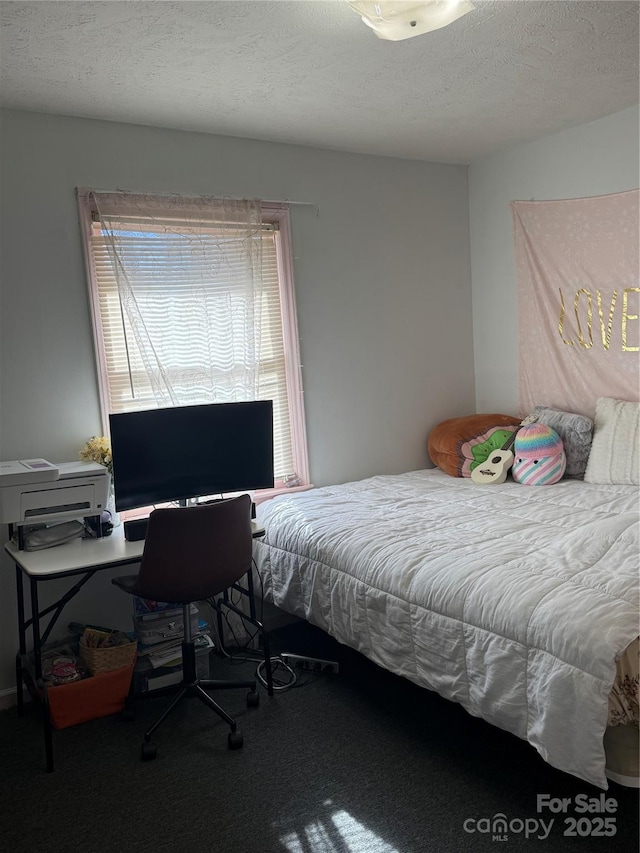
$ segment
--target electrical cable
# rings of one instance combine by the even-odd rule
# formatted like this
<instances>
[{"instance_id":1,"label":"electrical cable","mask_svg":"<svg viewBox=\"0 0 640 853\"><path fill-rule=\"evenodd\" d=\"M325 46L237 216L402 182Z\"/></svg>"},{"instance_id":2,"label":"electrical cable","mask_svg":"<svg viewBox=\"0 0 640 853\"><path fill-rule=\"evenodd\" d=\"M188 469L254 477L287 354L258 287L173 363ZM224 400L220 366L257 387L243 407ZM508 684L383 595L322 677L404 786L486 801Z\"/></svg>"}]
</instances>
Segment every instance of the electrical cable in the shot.
<instances>
[{"instance_id":1,"label":"electrical cable","mask_svg":"<svg viewBox=\"0 0 640 853\"><path fill-rule=\"evenodd\" d=\"M266 666L265 657L254 652L252 645L255 639L262 631L259 627L251 634L247 631L247 638L241 643L229 618L231 612L227 609L221 610L212 598L206 600L212 610L221 615L234 642L233 651L230 651L219 635L217 618L212 618L212 628L215 634L216 650L229 660L232 665L253 662L257 663L255 678L268 690L268 683L264 673ZM313 676L301 682L293 668L282 660L281 656L275 656L270 658L272 670L272 686L274 692L279 692L295 687L301 687L315 680ZM259 622L263 625L264 605L264 582L254 558L252 564L260 584L260 617ZM233 597L234 588L231 588L230 602L237 607L241 604L243 595L236 587L235 591L238 597L235 601ZM277 675L282 670L289 680L284 681Z\"/></svg>"},{"instance_id":2,"label":"electrical cable","mask_svg":"<svg viewBox=\"0 0 640 853\"><path fill-rule=\"evenodd\" d=\"M272 684L274 692L280 692L293 687L297 681L297 676L292 667L287 664L279 657L272 657L270 660L272 668ZM269 688L266 678L262 675L267 662L262 658L256 669L256 678L265 688ZM280 668L284 669L290 676L289 681L284 682L276 678L276 674Z\"/></svg>"},{"instance_id":3,"label":"electrical cable","mask_svg":"<svg viewBox=\"0 0 640 853\"><path fill-rule=\"evenodd\" d=\"M259 628L254 632L244 644L240 643L233 627L228 618L228 611L222 614L235 644L234 651L229 651L225 644L221 642L218 631L217 620L212 620L215 633L216 649L234 665L256 661L257 665L255 678L268 690L268 683L264 673L266 662L263 656L255 653L251 654L248 646L259 633ZM295 686L302 686L312 679L298 683L298 678L292 667L287 664L278 656L270 657L272 669L272 686L274 692L280 692ZM288 680L284 681L277 675L281 669L288 675ZM207 600L210 605L211 601Z\"/></svg>"}]
</instances>

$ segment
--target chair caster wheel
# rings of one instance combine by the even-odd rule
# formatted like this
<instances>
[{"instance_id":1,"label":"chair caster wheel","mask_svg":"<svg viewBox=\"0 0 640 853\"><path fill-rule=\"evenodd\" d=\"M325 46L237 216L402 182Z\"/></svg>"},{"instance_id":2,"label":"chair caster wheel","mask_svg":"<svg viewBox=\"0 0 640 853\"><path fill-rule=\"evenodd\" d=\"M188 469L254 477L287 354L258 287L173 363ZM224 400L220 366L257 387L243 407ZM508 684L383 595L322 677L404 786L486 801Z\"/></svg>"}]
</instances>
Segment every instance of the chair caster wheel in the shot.
<instances>
[{"instance_id":1,"label":"chair caster wheel","mask_svg":"<svg viewBox=\"0 0 640 853\"><path fill-rule=\"evenodd\" d=\"M241 733L236 731L237 732L230 732L228 735L228 747L231 749L238 749L242 748L243 744L243 737Z\"/></svg>"},{"instance_id":2,"label":"chair caster wheel","mask_svg":"<svg viewBox=\"0 0 640 853\"><path fill-rule=\"evenodd\" d=\"M255 690L251 690L247 695L246 702L247 700L247 707L258 707L260 699L258 692Z\"/></svg>"},{"instance_id":3,"label":"chair caster wheel","mask_svg":"<svg viewBox=\"0 0 640 853\"><path fill-rule=\"evenodd\" d=\"M143 742L141 750L141 761L150 761L155 759L157 755L157 748L154 744L147 742Z\"/></svg>"}]
</instances>

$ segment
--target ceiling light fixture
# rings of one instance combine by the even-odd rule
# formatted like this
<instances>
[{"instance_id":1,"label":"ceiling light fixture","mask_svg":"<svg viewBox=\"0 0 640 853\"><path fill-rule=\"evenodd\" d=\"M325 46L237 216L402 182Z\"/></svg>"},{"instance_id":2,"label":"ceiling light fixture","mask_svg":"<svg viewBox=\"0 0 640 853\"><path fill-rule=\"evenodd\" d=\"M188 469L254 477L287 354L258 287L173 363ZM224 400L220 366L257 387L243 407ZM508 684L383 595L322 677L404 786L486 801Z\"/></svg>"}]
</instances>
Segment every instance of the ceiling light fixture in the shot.
<instances>
[{"instance_id":1,"label":"ceiling light fixture","mask_svg":"<svg viewBox=\"0 0 640 853\"><path fill-rule=\"evenodd\" d=\"M389 40L402 40L433 31L448 25L474 9L474 5L466 0L423 0L419 3L414 0L380 0L376 2L372 0L345 0L353 9L360 14L364 23L372 29L379 38Z\"/></svg>"}]
</instances>

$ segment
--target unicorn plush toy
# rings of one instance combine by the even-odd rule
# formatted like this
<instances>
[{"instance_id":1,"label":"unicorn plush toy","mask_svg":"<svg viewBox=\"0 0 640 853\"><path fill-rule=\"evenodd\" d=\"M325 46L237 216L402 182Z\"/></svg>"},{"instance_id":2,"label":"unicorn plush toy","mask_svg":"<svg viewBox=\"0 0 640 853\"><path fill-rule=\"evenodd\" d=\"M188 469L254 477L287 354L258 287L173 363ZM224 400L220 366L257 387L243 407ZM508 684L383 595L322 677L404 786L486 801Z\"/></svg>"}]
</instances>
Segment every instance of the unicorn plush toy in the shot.
<instances>
[{"instance_id":1,"label":"unicorn plush toy","mask_svg":"<svg viewBox=\"0 0 640 853\"><path fill-rule=\"evenodd\" d=\"M514 450L515 459L512 469L512 476L514 481L525 485L548 485L558 482L563 476L566 466L566 458L561 438L553 429L542 423L533 423L520 429L515 437Z\"/></svg>"}]
</instances>

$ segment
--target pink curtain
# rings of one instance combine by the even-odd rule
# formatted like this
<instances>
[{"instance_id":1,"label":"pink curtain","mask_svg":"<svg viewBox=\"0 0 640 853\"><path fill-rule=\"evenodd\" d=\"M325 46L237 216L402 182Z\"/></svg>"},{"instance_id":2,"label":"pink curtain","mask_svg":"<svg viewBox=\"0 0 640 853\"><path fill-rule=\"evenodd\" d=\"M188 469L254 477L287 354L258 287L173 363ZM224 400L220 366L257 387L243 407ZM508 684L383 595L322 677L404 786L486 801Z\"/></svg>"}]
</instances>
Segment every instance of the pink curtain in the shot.
<instances>
[{"instance_id":1,"label":"pink curtain","mask_svg":"<svg viewBox=\"0 0 640 853\"><path fill-rule=\"evenodd\" d=\"M521 415L529 413L535 405L541 404L594 417L596 398L607 397L631 401L640 400L640 371L639 190L598 197L552 201L512 202L519 302L519 382Z\"/></svg>"}]
</instances>

